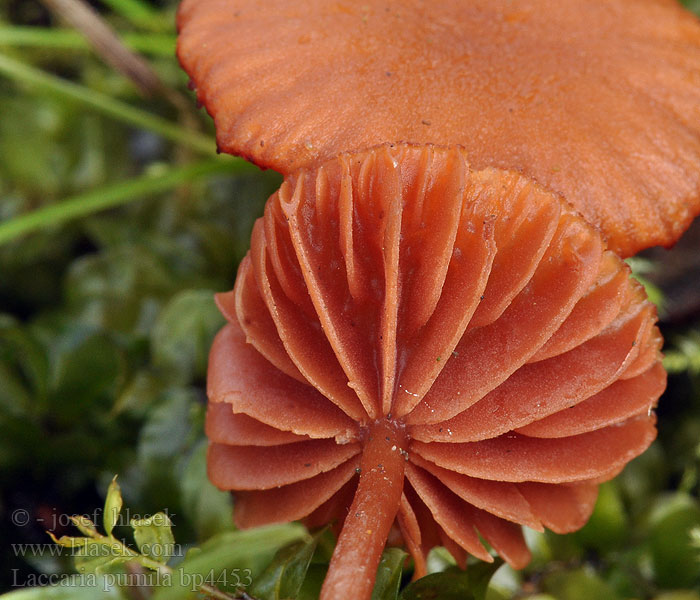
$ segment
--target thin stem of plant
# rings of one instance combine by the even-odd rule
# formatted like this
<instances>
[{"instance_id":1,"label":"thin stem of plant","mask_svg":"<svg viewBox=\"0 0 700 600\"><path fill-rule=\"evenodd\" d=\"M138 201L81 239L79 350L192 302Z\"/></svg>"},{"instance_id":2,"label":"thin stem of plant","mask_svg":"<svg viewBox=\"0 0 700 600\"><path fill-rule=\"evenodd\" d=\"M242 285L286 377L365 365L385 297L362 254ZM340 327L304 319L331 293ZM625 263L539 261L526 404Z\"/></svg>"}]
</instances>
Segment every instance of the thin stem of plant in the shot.
<instances>
[{"instance_id":1,"label":"thin stem of plant","mask_svg":"<svg viewBox=\"0 0 700 600\"><path fill-rule=\"evenodd\" d=\"M147 556L137 553L111 534L110 536L100 536L101 539L113 549L118 549L123 556L131 556L136 563L148 569L156 572L162 575L166 575L171 579L175 574L174 569ZM216 600L235 600L234 597L211 585L203 583L198 586L199 591L207 596Z\"/></svg>"},{"instance_id":2,"label":"thin stem of plant","mask_svg":"<svg viewBox=\"0 0 700 600\"><path fill-rule=\"evenodd\" d=\"M158 95L170 102L178 111L178 122L185 131L199 131L201 123L193 113L193 103L176 89L164 84L160 77L145 59L125 46L120 36L102 16L84 0L40 0L56 15L77 29L92 46L96 53L108 64L128 78L144 96L149 97ZM189 150L181 149L177 154L178 163L190 162Z\"/></svg>"},{"instance_id":3,"label":"thin stem of plant","mask_svg":"<svg viewBox=\"0 0 700 600\"><path fill-rule=\"evenodd\" d=\"M118 35L106 21L89 5L82 0L40 0L44 5L59 18L77 29L89 42L102 59L133 82L143 95L148 97L158 94L163 94L163 85L159 77L147 62L124 45Z\"/></svg>"}]
</instances>

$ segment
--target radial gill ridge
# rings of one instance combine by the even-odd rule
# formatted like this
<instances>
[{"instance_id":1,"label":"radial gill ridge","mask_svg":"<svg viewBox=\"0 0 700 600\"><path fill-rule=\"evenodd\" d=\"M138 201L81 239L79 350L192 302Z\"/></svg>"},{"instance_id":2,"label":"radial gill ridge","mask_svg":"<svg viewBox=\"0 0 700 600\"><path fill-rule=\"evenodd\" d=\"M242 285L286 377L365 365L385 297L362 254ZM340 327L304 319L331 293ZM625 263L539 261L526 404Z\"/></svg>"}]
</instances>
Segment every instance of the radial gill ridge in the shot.
<instances>
[{"instance_id":1,"label":"radial gill ridge","mask_svg":"<svg viewBox=\"0 0 700 600\"><path fill-rule=\"evenodd\" d=\"M530 560L520 525L563 532L578 529L592 512L598 483L614 476L656 437L653 409L665 385L655 311L625 265L604 243L599 234L557 197L519 174L497 170L471 171L462 149L429 146L387 145L342 156L315 169L288 176L253 229L251 251L241 264L234 290L216 298L229 323L217 337L211 353L208 387L209 474L214 484L237 493L236 522L241 528L302 518L310 527L334 521L339 540L321 598L329 600L352 590L353 597L368 598L382 549L392 529L413 555L417 576L425 573L425 556L433 545L444 545L461 565L469 554L491 561L483 540L517 569Z\"/></svg>"}]
</instances>

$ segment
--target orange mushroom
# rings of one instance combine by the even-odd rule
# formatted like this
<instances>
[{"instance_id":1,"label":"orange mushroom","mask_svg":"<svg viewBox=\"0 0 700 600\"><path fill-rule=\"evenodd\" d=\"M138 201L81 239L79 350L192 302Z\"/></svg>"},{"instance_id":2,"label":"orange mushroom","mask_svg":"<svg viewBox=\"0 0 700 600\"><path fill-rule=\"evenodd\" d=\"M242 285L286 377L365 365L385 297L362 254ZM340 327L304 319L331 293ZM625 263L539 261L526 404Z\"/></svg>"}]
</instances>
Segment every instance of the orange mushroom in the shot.
<instances>
[{"instance_id":1,"label":"orange mushroom","mask_svg":"<svg viewBox=\"0 0 700 600\"><path fill-rule=\"evenodd\" d=\"M183 0L178 16L180 61L196 86L199 99L215 119L219 148L288 175L301 167L314 167L344 151L359 150L389 141L463 145L474 168L495 167L520 171L563 196L606 236L610 248L625 258L650 245L672 245L700 211L700 22L674 0L573 0L512 2L508 0L447 1L427 3L422 0L369 0L359 3L271 0L259 4L237 0Z\"/></svg>"},{"instance_id":2,"label":"orange mushroom","mask_svg":"<svg viewBox=\"0 0 700 600\"><path fill-rule=\"evenodd\" d=\"M615 476L629 460L644 451L655 437L654 407L665 385L655 311L625 265L604 243L598 233L556 196L517 173L491 169L470 171L464 149L393 144L346 155L288 176L255 225L250 252L242 262L234 290L216 298L229 323L217 336L210 357L206 430L211 442L208 460L209 477L218 487L236 492L235 521L240 528L303 518L310 527L336 520L340 533L320 598L370 599L379 558L392 528L398 531L414 560L416 577L426 573L425 555L434 545L444 545L463 567L467 554L493 561L481 538L516 569L525 566L530 556L520 525L566 533L584 525L594 505L598 484Z\"/></svg>"}]
</instances>

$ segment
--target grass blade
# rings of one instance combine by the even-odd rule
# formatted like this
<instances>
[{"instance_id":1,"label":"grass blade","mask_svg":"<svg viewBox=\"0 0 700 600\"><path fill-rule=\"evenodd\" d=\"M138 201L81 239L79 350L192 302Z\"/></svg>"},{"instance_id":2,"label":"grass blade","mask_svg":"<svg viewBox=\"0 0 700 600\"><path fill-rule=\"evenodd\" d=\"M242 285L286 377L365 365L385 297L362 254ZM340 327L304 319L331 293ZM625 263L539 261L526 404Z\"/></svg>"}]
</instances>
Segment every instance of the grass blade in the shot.
<instances>
[{"instance_id":1,"label":"grass blade","mask_svg":"<svg viewBox=\"0 0 700 600\"><path fill-rule=\"evenodd\" d=\"M71 29L54 29L32 26L14 26L0 25L0 46L28 47L86 51L91 48L83 36ZM141 33L125 32L120 36L125 45L136 52L161 57L173 57L175 53L176 39L174 35L153 33L145 34Z\"/></svg>"},{"instance_id":2,"label":"grass blade","mask_svg":"<svg viewBox=\"0 0 700 600\"><path fill-rule=\"evenodd\" d=\"M63 223L70 220L134 201L149 195L165 191L183 183L218 173L229 173L256 168L240 159L222 158L204 161L181 167L173 167L158 175L146 175L127 181L97 189L0 223L0 245L11 241L27 233Z\"/></svg>"},{"instance_id":3,"label":"grass blade","mask_svg":"<svg viewBox=\"0 0 700 600\"><path fill-rule=\"evenodd\" d=\"M32 85L45 92L53 93L68 99L79 102L97 111L128 124L155 132L167 139L205 154L212 154L216 147L214 140L203 134L187 130L167 120L136 108L128 104L82 86L49 74L0 53L0 73L15 81Z\"/></svg>"}]
</instances>

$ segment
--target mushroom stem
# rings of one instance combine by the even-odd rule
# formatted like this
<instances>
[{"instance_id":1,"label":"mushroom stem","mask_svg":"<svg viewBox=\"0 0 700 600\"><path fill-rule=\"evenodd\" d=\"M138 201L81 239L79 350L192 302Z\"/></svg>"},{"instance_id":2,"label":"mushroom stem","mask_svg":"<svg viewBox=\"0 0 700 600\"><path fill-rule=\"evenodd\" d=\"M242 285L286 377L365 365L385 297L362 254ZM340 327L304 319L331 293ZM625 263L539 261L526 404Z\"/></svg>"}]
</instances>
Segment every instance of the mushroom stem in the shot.
<instances>
[{"instance_id":1,"label":"mushroom stem","mask_svg":"<svg viewBox=\"0 0 700 600\"><path fill-rule=\"evenodd\" d=\"M336 600L340 598L352 598L356 600L367 600L371 598L376 572L389 532L397 514L402 494L406 456L406 439L403 427L382 419L370 426L365 437L365 444L361 460L359 484L338 540L322 590L320 600Z\"/></svg>"}]
</instances>

